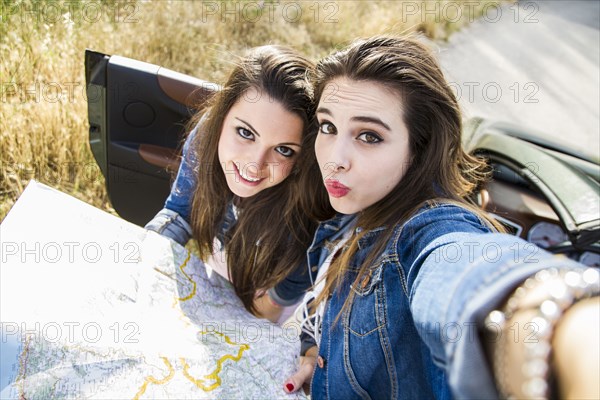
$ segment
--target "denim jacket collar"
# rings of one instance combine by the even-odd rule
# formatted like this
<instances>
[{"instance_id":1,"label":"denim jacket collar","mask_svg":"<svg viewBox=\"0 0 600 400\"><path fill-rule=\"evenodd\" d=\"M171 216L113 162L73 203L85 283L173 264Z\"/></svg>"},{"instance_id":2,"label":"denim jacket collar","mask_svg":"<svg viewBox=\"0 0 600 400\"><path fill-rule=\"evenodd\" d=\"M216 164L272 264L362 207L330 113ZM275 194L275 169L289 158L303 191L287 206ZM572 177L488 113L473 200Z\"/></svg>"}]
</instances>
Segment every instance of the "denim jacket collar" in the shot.
<instances>
[{"instance_id":1,"label":"denim jacket collar","mask_svg":"<svg viewBox=\"0 0 600 400\"><path fill-rule=\"evenodd\" d=\"M311 247L319 246L326 237L331 237L341 230L347 230L356 222L358 218L357 214L344 214L338 213L332 218L319 224L316 234ZM367 247L379 236L379 234L387 228L386 226L381 226L367 231L359 241L358 245L360 249ZM354 233L359 234L363 232L363 227L354 227Z\"/></svg>"},{"instance_id":2,"label":"denim jacket collar","mask_svg":"<svg viewBox=\"0 0 600 400\"><path fill-rule=\"evenodd\" d=\"M307 258L309 275L313 284L317 274L318 266L321 265L325 257L329 254L330 244L337 240L346 232L350 229L354 229L354 233L358 234L362 232L363 228L354 226L358 217L356 213L347 215L338 213L331 219L321 222L317 229L312 243L307 252ZM366 250L370 248L375 241L379 238L381 233L387 229L383 226L367 231L358 243L359 250Z\"/></svg>"},{"instance_id":3,"label":"denim jacket collar","mask_svg":"<svg viewBox=\"0 0 600 400\"><path fill-rule=\"evenodd\" d=\"M315 235L309 249L319 247L326 238L330 238L336 236L341 232L349 228L356 220L356 214L342 214L338 213L332 218L328 220L320 222Z\"/></svg>"},{"instance_id":4,"label":"denim jacket collar","mask_svg":"<svg viewBox=\"0 0 600 400\"><path fill-rule=\"evenodd\" d=\"M358 246L361 250L370 246L371 246L374 241L379 237L381 233L388 228L385 226L381 226L368 231L362 236L358 242ZM355 228L355 233L361 233L363 229L360 227Z\"/></svg>"}]
</instances>

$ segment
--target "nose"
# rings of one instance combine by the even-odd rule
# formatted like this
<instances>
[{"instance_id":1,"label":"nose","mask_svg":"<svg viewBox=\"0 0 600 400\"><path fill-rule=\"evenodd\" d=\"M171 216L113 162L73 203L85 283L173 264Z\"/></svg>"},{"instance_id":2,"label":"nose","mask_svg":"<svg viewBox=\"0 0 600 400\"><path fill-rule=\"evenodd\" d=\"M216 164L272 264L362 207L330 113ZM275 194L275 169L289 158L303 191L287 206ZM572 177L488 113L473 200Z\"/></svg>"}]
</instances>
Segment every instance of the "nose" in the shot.
<instances>
[{"instance_id":1,"label":"nose","mask_svg":"<svg viewBox=\"0 0 600 400\"><path fill-rule=\"evenodd\" d=\"M249 159L251 160L247 165L247 170L253 175L259 177L263 177L262 171L268 166L269 160L269 150L265 148L259 147L257 146L254 150Z\"/></svg>"},{"instance_id":2,"label":"nose","mask_svg":"<svg viewBox=\"0 0 600 400\"><path fill-rule=\"evenodd\" d=\"M350 169L350 156L351 144L347 138L343 135L337 134L332 144L330 154L330 158L328 167L334 170L335 172L346 171Z\"/></svg>"}]
</instances>

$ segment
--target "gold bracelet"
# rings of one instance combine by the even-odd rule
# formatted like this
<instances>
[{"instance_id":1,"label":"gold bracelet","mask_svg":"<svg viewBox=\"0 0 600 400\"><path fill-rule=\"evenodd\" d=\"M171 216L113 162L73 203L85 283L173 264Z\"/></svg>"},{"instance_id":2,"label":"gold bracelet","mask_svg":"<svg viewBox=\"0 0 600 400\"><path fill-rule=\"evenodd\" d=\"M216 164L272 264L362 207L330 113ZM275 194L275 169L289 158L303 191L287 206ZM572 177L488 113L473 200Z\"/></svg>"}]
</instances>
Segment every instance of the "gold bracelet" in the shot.
<instances>
[{"instance_id":1,"label":"gold bracelet","mask_svg":"<svg viewBox=\"0 0 600 400\"><path fill-rule=\"evenodd\" d=\"M488 336L495 332L497 341L499 335L503 334L508 325L508 321L518 312L529 310L533 312L533 317L528 321L535 329L531 340L524 344L525 350L524 354L525 362L520 372L525 375L521 389L523 394L529 398L548 399L550 395L549 379L551 375L550 361L552 353L552 340L555 326L567 309L579 301L600 294L600 275L598 270L592 268L580 269L566 269L548 268L540 271L528 279L512 293L503 310L494 310L486 317L485 326ZM495 345L492 350L493 369L498 390L501 396L505 398L515 398L515 394L510 390L510 386L506 378L506 352L503 346Z\"/></svg>"}]
</instances>

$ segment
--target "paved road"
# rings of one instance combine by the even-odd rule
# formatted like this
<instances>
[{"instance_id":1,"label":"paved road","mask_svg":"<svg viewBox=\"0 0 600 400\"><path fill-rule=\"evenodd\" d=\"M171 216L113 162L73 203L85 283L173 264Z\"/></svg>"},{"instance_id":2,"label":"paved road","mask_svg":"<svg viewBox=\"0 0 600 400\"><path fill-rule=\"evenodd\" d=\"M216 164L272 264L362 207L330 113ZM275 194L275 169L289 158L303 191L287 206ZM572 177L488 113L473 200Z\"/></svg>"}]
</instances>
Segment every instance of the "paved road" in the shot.
<instances>
[{"instance_id":1,"label":"paved road","mask_svg":"<svg viewBox=\"0 0 600 400\"><path fill-rule=\"evenodd\" d=\"M538 1L521 1L518 5L506 5L499 10L489 7L485 16L462 31L452 36L448 44L440 47L439 58L455 88L467 115L476 115L509 121L545 132L556 140L565 141L579 151L600 161L600 1L562 1L542 0Z\"/></svg>"}]
</instances>

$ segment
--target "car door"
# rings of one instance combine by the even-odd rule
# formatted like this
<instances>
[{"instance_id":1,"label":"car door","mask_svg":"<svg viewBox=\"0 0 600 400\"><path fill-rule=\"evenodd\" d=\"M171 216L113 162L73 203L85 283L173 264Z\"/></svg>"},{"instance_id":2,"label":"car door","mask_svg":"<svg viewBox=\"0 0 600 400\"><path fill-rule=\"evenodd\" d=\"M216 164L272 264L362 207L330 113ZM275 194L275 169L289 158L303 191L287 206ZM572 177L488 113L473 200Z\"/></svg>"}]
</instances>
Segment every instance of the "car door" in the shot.
<instances>
[{"instance_id":1,"label":"car door","mask_svg":"<svg viewBox=\"0 0 600 400\"><path fill-rule=\"evenodd\" d=\"M93 155L105 178L107 191L113 207L121 217L138 225L144 225L161 209L169 192L171 179L179 164L179 150L186 133L186 127L195 107L200 105L218 89L217 85L151 64L123 57L85 50L85 72L88 103L89 141Z\"/></svg>"}]
</instances>

